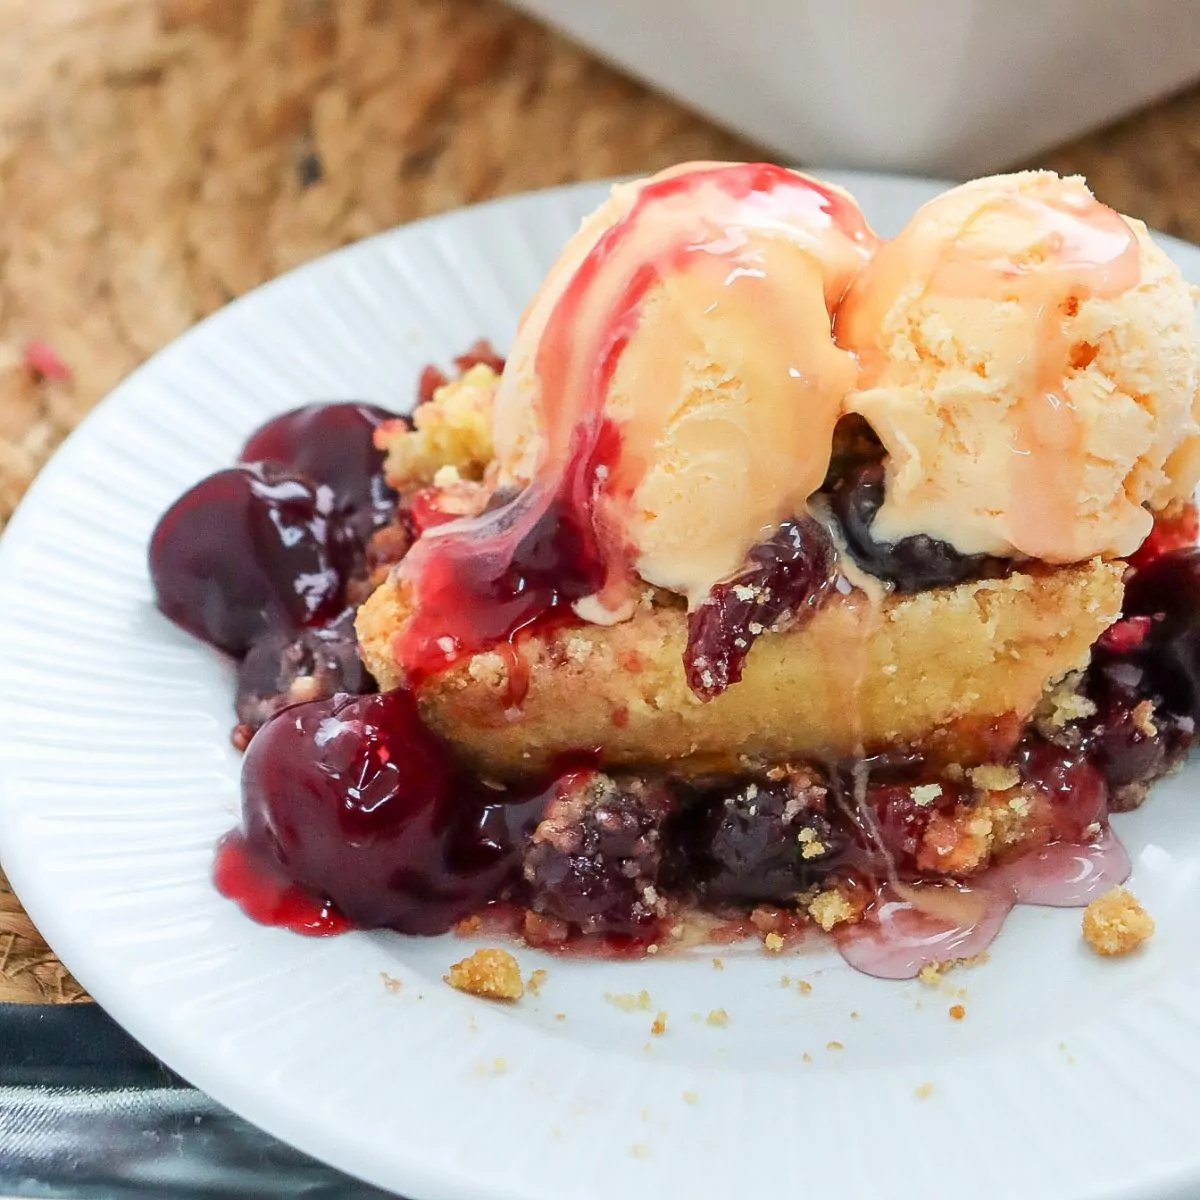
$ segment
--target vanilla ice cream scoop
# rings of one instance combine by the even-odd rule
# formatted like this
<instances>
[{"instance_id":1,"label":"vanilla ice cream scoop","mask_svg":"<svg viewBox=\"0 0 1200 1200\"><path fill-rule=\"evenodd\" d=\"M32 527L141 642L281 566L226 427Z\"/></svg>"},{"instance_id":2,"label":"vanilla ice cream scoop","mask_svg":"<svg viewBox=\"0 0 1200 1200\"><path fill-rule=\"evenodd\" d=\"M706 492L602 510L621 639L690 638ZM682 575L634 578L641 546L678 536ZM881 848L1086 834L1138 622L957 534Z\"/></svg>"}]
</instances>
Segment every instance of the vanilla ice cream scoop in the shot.
<instances>
[{"instance_id":1,"label":"vanilla ice cream scoop","mask_svg":"<svg viewBox=\"0 0 1200 1200\"><path fill-rule=\"evenodd\" d=\"M582 612L598 622L624 615L637 578L684 595L694 605L743 565L748 550L784 520L800 513L827 473L835 424L858 374L855 359L832 342L831 314L878 242L849 195L789 170L771 165L694 163L618 188L569 243L524 316L497 394L493 435L503 483L524 484L564 472L579 477L568 491L591 490L596 531L609 567L608 584Z\"/></svg>"},{"instance_id":2,"label":"vanilla ice cream scoop","mask_svg":"<svg viewBox=\"0 0 1200 1200\"><path fill-rule=\"evenodd\" d=\"M1150 530L1153 509L1193 491L1200 471L1196 416L1199 352L1194 294L1142 224L1098 203L1081 180L1041 171L981 179L950 190L921 208L897 238L882 245L848 291L835 322L837 343L857 356L863 373L845 407L867 419L888 452L885 499L872 531L886 542L923 532L962 551L1066 562L1131 554Z\"/></svg>"}]
</instances>

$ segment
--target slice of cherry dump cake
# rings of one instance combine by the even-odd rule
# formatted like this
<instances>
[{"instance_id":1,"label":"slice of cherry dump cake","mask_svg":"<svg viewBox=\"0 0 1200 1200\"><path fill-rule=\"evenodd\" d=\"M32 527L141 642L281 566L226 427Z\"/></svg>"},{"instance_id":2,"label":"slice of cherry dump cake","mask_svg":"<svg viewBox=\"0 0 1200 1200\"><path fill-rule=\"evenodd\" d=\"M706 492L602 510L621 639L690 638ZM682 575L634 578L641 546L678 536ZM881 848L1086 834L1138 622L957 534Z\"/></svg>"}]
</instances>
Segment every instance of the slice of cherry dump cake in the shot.
<instances>
[{"instance_id":1,"label":"slice of cherry dump cake","mask_svg":"<svg viewBox=\"0 0 1200 1200\"><path fill-rule=\"evenodd\" d=\"M1127 878L1130 862L1108 824L1187 754L1200 705L1200 554L1192 495L1200 472L1199 350L1193 293L1141 224L1099 204L1080 180L1034 172L974 181L931 200L893 240L877 238L848 194L780 166L692 163L617 189L568 244L527 309L506 362L478 343L447 374L427 369L411 418L359 403L308 406L255 432L237 465L200 483L163 516L149 558L160 609L239 662L236 742L245 748L243 825L221 844L216 881L254 916L315 934L371 925L428 935L483 917L542 947L630 954L761 932L779 944L820 926L856 967L891 978L982 951L1014 902L1084 906Z\"/></svg>"}]
</instances>

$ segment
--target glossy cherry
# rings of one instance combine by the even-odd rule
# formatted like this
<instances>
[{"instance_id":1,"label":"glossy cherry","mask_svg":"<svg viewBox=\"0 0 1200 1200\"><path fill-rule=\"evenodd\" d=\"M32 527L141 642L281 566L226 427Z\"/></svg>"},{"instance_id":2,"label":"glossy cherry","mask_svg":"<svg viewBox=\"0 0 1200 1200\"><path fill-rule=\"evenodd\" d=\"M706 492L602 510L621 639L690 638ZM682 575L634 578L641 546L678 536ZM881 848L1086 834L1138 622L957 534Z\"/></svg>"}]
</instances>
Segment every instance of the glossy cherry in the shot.
<instances>
[{"instance_id":1,"label":"glossy cherry","mask_svg":"<svg viewBox=\"0 0 1200 1200\"><path fill-rule=\"evenodd\" d=\"M900 783L872 783L866 788L864 804L860 807L856 801L852 787L843 789L838 807L854 824L854 849L850 857L854 864L871 874L884 875L894 872L904 877L916 876L923 839L934 816L952 812L965 793L965 789L950 781L940 781L940 789L936 797L919 799L912 785Z\"/></svg>"},{"instance_id":2,"label":"glossy cherry","mask_svg":"<svg viewBox=\"0 0 1200 1200\"><path fill-rule=\"evenodd\" d=\"M396 497L383 475L384 452L374 444L374 433L384 422L400 419L383 408L358 402L314 403L288 412L263 425L248 439L239 457L240 463L275 462L332 490L335 509L360 542L364 542L374 530L394 518Z\"/></svg>"},{"instance_id":3,"label":"glossy cherry","mask_svg":"<svg viewBox=\"0 0 1200 1200\"><path fill-rule=\"evenodd\" d=\"M399 690L368 697L340 697L289 707L264 726L250 743L243 766L243 827L247 848L272 869L333 903L339 912L362 927L388 926L406 933L436 934L500 896L519 879L523 833L536 821L540 804L482 784L457 766L447 745L422 723L412 693Z\"/></svg>"},{"instance_id":4,"label":"glossy cherry","mask_svg":"<svg viewBox=\"0 0 1200 1200\"><path fill-rule=\"evenodd\" d=\"M159 608L172 620L196 636L237 657L244 655L255 641L272 628L297 629L330 620L342 610L343 579L336 567L331 520L332 496L327 488L316 487L307 479L264 466L232 468L209 477L185 494L162 518L153 534L149 554L149 568Z\"/></svg>"},{"instance_id":5,"label":"glossy cherry","mask_svg":"<svg viewBox=\"0 0 1200 1200\"><path fill-rule=\"evenodd\" d=\"M421 580L421 609L406 626L401 656L412 678L419 679L438 673L463 655L509 640L530 627L555 619L571 619L571 603L594 592L604 577L591 532L579 524L568 507L555 500L515 546L508 560L491 552L489 540L451 542L445 555L433 557ZM490 510L487 516L499 529L522 501L520 495L504 506Z\"/></svg>"},{"instance_id":6,"label":"glossy cherry","mask_svg":"<svg viewBox=\"0 0 1200 1200\"><path fill-rule=\"evenodd\" d=\"M1066 841L1086 841L1095 832L1095 826L1106 818L1108 809L1108 789L1104 774L1089 758L1086 751L1065 748L1032 734L1019 747L1015 763L1023 781L1040 790L1050 804L1051 838Z\"/></svg>"},{"instance_id":7,"label":"glossy cherry","mask_svg":"<svg viewBox=\"0 0 1200 1200\"><path fill-rule=\"evenodd\" d=\"M293 703L344 694L364 694L376 691L374 681L360 659L353 626L354 612L349 608L330 623L301 630L272 629L258 639L239 665L235 708L239 723L255 730L283 708Z\"/></svg>"},{"instance_id":8,"label":"glossy cherry","mask_svg":"<svg viewBox=\"0 0 1200 1200\"><path fill-rule=\"evenodd\" d=\"M702 699L711 699L741 679L744 662L753 643L763 631L781 624L794 629L810 617L817 609L833 581L834 549L824 528L809 516L783 523L771 536L750 550L745 568L732 578L714 586L707 597L688 617L688 640L684 655L685 672L690 689Z\"/></svg>"},{"instance_id":9,"label":"glossy cherry","mask_svg":"<svg viewBox=\"0 0 1200 1200\"><path fill-rule=\"evenodd\" d=\"M673 847L673 870L681 886L696 892L711 904L794 904L797 893L816 885L845 862L849 839L845 826L832 822L825 810L826 790L812 782L761 782L707 789L689 803L668 831Z\"/></svg>"}]
</instances>

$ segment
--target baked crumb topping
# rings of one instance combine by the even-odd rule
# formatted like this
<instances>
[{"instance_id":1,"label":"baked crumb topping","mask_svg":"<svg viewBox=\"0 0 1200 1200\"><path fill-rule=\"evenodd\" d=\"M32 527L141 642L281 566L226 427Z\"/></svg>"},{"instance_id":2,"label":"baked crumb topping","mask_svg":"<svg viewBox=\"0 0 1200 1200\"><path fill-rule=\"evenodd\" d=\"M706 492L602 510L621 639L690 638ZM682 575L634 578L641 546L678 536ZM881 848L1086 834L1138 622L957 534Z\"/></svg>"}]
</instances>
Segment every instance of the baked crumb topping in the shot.
<instances>
[{"instance_id":1,"label":"baked crumb topping","mask_svg":"<svg viewBox=\"0 0 1200 1200\"><path fill-rule=\"evenodd\" d=\"M1082 922L1083 935L1090 948L1102 956L1120 956L1132 952L1154 933L1156 924L1131 891L1119 887L1110 890L1091 902L1084 911Z\"/></svg>"},{"instance_id":2,"label":"baked crumb topping","mask_svg":"<svg viewBox=\"0 0 1200 1200\"><path fill-rule=\"evenodd\" d=\"M483 998L515 1002L523 996L525 989L518 961L509 951L499 948L481 948L452 966L444 979L452 988Z\"/></svg>"},{"instance_id":3,"label":"baked crumb topping","mask_svg":"<svg viewBox=\"0 0 1200 1200\"><path fill-rule=\"evenodd\" d=\"M452 467L462 480L479 481L493 458L491 426L493 401L500 377L487 365L478 364L468 369L462 376L438 388L431 399L414 410L411 429L406 421L389 422L378 431L375 442L386 451L384 471L390 485L400 491L433 484L440 471Z\"/></svg>"},{"instance_id":4,"label":"baked crumb topping","mask_svg":"<svg viewBox=\"0 0 1200 1200\"><path fill-rule=\"evenodd\" d=\"M1034 713L1034 723L1044 734L1051 735L1067 727L1070 722L1092 716L1097 712L1096 704L1080 691L1085 676L1079 671L1072 671L1049 688Z\"/></svg>"},{"instance_id":5,"label":"baked crumb topping","mask_svg":"<svg viewBox=\"0 0 1200 1200\"><path fill-rule=\"evenodd\" d=\"M855 907L842 892L836 889L828 889L817 894L810 902L807 909L809 916L827 933L839 924L856 920L859 915Z\"/></svg>"}]
</instances>

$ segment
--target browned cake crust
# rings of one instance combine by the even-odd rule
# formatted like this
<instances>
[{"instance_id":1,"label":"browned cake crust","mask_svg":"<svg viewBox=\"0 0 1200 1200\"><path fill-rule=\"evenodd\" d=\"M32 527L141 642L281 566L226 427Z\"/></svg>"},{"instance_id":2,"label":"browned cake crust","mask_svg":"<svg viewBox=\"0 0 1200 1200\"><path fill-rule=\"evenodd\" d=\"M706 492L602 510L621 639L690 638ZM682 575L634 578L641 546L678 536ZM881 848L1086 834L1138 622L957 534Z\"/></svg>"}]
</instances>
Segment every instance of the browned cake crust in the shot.
<instances>
[{"instance_id":1,"label":"browned cake crust","mask_svg":"<svg viewBox=\"0 0 1200 1200\"><path fill-rule=\"evenodd\" d=\"M1120 615L1123 564L1096 561L869 602L861 591L833 597L801 631L763 634L750 653L743 680L705 704L688 689L682 665L687 623L683 609L647 605L629 621L612 627L580 625L531 636L519 643L515 673L510 655L484 652L420 685L423 716L481 768L499 776L545 767L562 753L594 748L605 765L671 764L674 770L730 769L761 761L843 758L896 745L923 749L933 761L973 764L1001 758L1051 682L1086 663L1092 642ZM359 611L357 629L364 661L385 690L403 681L390 648L406 613L402 588L389 579Z\"/></svg>"}]
</instances>

